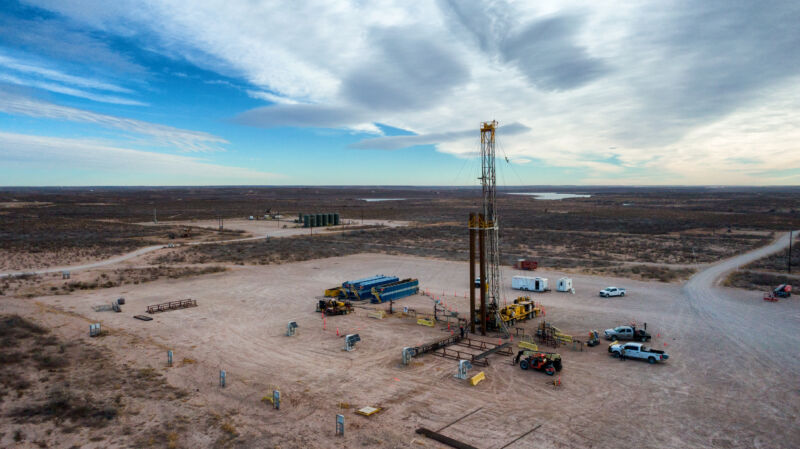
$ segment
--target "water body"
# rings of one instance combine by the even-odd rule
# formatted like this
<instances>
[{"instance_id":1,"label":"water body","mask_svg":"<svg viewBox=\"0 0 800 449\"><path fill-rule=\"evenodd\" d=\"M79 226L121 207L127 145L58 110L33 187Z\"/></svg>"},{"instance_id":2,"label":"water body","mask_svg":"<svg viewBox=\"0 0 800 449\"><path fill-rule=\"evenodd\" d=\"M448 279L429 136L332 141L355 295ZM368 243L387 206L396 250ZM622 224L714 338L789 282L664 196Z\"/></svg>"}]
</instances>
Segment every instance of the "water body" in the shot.
<instances>
[{"instance_id":1,"label":"water body","mask_svg":"<svg viewBox=\"0 0 800 449\"><path fill-rule=\"evenodd\" d=\"M405 200L405 198L361 198L359 199L368 202L373 202L392 201L398 201Z\"/></svg>"},{"instance_id":2,"label":"water body","mask_svg":"<svg viewBox=\"0 0 800 449\"><path fill-rule=\"evenodd\" d=\"M588 194L572 194L566 193L544 192L519 192L517 193L508 193L512 195L535 196L537 200L559 200L571 198L588 198L592 196Z\"/></svg>"}]
</instances>

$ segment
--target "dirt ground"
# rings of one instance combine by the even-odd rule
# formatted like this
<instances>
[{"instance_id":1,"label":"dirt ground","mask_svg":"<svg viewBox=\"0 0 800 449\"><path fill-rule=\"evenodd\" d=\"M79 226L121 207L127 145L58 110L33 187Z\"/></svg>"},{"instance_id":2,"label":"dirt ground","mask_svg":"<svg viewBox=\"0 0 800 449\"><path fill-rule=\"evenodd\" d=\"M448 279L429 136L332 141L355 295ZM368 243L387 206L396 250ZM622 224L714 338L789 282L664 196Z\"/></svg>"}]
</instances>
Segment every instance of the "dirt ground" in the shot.
<instances>
[{"instance_id":1,"label":"dirt ground","mask_svg":"<svg viewBox=\"0 0 800 449\"><path fill-rule=\"evenodd\" d=\"M421 356L408 366L400 365L401 349L450 335L445 327L421 327L411 318L368 319L366 309L357 306L355 314L323 319L313 309L322 290L348 280L380 273L419 278L421 287L459 311L467 312L468 264L415 257L363 254L345 257L269 266L234 266L228 271L196 278L159 280L145 284L29 299L0 297L2 313L17 313L53 330L60 338L101 347L119 362L164 373L170 385L191 392L181 411L191 423L177 437L174 447L209 447L216 441L219 423L202 418L209 414L226 415L225 425L236 430L224 444L233 447L444 447L413 432L420 427L436 430L478 448L501 448L533 428L537 429L507 447L599 448L629 446L661 448L712 447L800 447L800 390L797 385L800 306L795 300L764 304L759 295L725 288L728 300L712 313L700 313L679 285L574 275L575 295L553 292L531 295L545 306L546 316L520 325L529 332L543 319L576 336L633 321L646 324L654 338L651 346L668 351L671 360L657 365L609 358L605 344L581 352L561 347L564 363L560 389L543 373L522 371L503 356L489 356L490 367L472 369L485 372L487 379L474 387L453 377L457 362L432 355ZM91 442L81 438L82 434L50 436L33 424L24 426L30 441L50 439L52 447L126 447L125 439ZM149 323L131 317L144 312L146 305L184 298L197 299L199 307L156 314ZM418 295L394 303L430 313L433 304L428 296ZM121 296L127 298L122 313L94 312L92 307ZM596 292L611 284L629 289L625 298L601 299ZM362 339L353 352L344 352L339 334L358 333ZM98 321L111 334L100 339L89 340L87 322ZM261 400L277 387L282 393L280 411ZM5 431L0 446L13 446L12 424L0 416ZM334 437L336 413L345 414L346 436ZM383 411L369 418L354 414L355 407L378 406ZM288 320L298 321L298 334L291 338L284 335ZM166 349L174 350L176 365L166 368ZM220 369L227 371L227 388L217 386ZM553 285L562 273L540 271ZM503 273L505 285L517 271L508 268ZM503 293L510 301L520 293L507 289ZM149 402L150 411L159 410L159 401ZM449 423L475 410L470 416L448 427ZM745 326L759 322L752 334ZM483 339L497 343L497 335Z\"/></svg>"}]
</instances>

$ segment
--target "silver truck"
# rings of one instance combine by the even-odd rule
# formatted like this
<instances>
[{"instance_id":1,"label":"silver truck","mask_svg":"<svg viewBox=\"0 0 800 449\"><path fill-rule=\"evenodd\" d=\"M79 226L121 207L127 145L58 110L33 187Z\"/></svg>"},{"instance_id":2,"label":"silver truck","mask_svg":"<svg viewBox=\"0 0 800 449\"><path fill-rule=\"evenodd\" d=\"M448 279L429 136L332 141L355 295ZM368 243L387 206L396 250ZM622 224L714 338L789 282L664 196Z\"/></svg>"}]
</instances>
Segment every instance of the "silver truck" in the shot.
<instances>
[{"instance_id":1,"label":"silver truck","mask_svg":"<svg viewBox=\"0 0 800 449\"><path fill-rule=\"evenodd\" d=\"M651 335L644 330L637 328L634 326L619 326L612 329L606 329L604 332L604 337L608 340L637 340L643 342L645 342L651 339Z\"/></svg>"},{"instance_id":2,"label":"silver truck","mask_svg":"<svg viewBox=\"0 0 800 449\"><path fill-rule=\"evenodd\" d=\"M646 360L652 364L666 360L670 357L664 351L656 350L644 345L643 343L636 343L631 342L627 343L616 343L609 345L608 351L612 356L624 359L637 359Z\"/></svg>"}]
</instances>

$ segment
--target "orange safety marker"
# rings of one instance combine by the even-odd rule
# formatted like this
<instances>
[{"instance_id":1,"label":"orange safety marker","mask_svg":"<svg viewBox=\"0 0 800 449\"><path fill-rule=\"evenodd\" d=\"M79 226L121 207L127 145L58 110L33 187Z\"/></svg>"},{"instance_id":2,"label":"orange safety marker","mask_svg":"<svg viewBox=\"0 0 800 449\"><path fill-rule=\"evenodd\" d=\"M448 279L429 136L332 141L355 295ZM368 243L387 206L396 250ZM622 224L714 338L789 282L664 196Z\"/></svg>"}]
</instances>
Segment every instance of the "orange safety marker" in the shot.
<instances>
[{"instance_id":1,"label":"orange safety marker","mask_svg":"<svg viewBox=\"0 0 800 449\"><path fill-rule=\"evenodd\" d=\"M660 338L660 333L657 333L657 338Z\"/></svg>"},{"instance_id":2,"label":"orange safety marker","mask_svg":"<svg viewBox=\"0 0 800 449\"><path fill-rule=\"evenodd\" d=\"M340 332L338 326L336 329L336 333L337 337L340 336Z\"/></svg>"}]
</instances>

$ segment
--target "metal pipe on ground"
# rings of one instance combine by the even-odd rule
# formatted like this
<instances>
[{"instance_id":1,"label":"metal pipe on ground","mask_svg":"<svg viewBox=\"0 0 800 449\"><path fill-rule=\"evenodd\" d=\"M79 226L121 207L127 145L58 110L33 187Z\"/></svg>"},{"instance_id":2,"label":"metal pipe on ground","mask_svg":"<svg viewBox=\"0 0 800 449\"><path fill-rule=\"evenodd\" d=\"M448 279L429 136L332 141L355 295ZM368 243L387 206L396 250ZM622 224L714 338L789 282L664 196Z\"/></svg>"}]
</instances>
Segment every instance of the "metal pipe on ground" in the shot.
<instances>
[{"instance_id":1,"label":"metal pipe on ground","mask_svg":"<svg viewBox=\"0 0 800 449\"><path fill-rule=\"evenodd\" d=\"M459 441L436 432L429 429L423 428L416 429L416 433L423 435L429 438L457 449L477 449L477 448L468 444Z\"/></svg>"}]
</instances>

